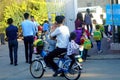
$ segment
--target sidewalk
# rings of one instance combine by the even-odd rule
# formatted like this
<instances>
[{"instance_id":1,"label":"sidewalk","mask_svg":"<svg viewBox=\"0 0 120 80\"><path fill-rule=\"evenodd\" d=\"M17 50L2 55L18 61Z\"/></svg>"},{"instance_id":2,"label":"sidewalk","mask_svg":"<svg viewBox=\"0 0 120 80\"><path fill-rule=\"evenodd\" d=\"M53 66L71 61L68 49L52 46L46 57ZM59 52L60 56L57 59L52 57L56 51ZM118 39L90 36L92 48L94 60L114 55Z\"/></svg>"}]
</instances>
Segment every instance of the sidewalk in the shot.
<instances>
[{"instance_id":1,"label":"sidewalk","mask_svg":"<svg viewBox=\"0 0 120 80\"><path fill-rule=\"evenodd\" d=\"M87 59L99 59L97 60L102 59L120 59L120 51L114 51L110 50L110 42L111 44L110 40L109 43L104 37L102 40L102 44L101 48L103 51L104 52L99 54L98 55L97 50L96 42L93 42L94 47L90 50L89 50L88 54L92 56Z\"/></svg>"}]
</instances>

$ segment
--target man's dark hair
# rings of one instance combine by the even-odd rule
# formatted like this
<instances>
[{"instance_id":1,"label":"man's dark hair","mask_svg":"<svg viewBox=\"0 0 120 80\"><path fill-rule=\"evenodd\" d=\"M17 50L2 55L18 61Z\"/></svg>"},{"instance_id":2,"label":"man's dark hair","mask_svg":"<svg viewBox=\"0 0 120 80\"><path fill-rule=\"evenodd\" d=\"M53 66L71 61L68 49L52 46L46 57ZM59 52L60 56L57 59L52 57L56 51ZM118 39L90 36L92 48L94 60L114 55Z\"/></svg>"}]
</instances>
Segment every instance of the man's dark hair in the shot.
<instances>
[{"instance_id":1,"label":"man's dark hair","mask_svg":"<svg viewBox=\"0 0 120 80\"><path fill-rule=\"evenodd\" d=\"M76 33L75 32L71 32L70 34L69 41L74 40L76 37Z\"/></svg>"},{"instance_id":2,"label":"man's dark hair","mask_svg":"<svg viewBox=\"0 0 120 80\"><path fill-rule=\"evenodd\" d=\"M49 23L48 20L45 20L44 23Z\"/></svg>"},{"instance_id":3,"label":"man's dark hair","mask_svg":"<svg viewBox=\"0 0 120 80\"><path fill-rule=\"evenodd\" d=\"M55 21L59 24L61 24L65 18L65 17L61 15L62 16L57 16L55 17Z\"/></svg>"},{"instance_id":4,"label":"man's dark hair","mask_svg":"<svg viewBox=\"0 0 120 80\"><path fill-rule=\"evenodd\" d=\"M7 20L7 24L12 24L13 23L13 19L12 18L8 18Z\"/></svg>"},{"instance_id":5,"label":"man's dark hair","mask_svg":"<svg viewBox=\"0 0 120 80\"><path fill-rule=\"evenodd\" d=\"M29 18L29 13L24 13L24 18L27 19Z\"/></svg>"}]
</instances>

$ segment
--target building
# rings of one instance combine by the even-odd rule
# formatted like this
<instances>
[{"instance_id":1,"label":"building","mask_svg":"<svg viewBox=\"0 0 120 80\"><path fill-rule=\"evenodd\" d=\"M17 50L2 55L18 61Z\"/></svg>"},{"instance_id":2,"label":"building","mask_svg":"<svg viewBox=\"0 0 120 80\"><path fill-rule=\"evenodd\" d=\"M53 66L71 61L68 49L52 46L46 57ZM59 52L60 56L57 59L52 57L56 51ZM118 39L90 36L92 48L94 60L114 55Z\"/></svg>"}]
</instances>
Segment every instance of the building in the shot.
<instances>
[{"instance_id":1,"label":"building","mask_svg":"<svg viewBox=\"0 0 120 80\"><path fill-rule=\"evenodd\" d=\"M108 5L110 2L110 0L83 0L85 1L81 0L77 0L78 6L77 5L78 8L83 7L88 7L99 6L103 8L103 11L105 11L105 7L107 3Z\"/></svg>"},{"instance_id":2,"label":"building","mask_svg":"<svg viewBox=\"0 0 120 80\"><path fill-rule=\"evenodd\" d=\"M82 12L84 13L86 8L89 8L87 7L91 8L91 11L92 9L94 13L93 14L97 15L94 17L98 18L100 14L105 14L106 9L105 11L105 9L107 4L111 4L114 3L112 4L119 3L120 3L120 0L46 0L49 2L54 2L55 4L56 5L51 5L56 7L55 8L55 11L53 13L57 14L55 15L64 14L66 18L66 23L69 27L70 31L73 31L74 29L74 22L76 18L76 16L79 11L79 9L80 9L84 10ZM49 10L48 13L49 18L51 18L50 14L52 14ZM50 8L51 6L48 6L48 7L50 11Z\"/></svg>"}]
</instances>

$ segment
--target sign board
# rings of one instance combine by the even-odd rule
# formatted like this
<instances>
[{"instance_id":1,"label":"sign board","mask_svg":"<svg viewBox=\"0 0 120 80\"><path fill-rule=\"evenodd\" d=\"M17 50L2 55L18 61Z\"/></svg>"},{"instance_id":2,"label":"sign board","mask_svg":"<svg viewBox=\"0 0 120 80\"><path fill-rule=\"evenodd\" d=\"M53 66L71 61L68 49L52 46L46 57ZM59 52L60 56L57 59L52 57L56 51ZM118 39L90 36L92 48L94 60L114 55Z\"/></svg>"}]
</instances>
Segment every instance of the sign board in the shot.
<instances>
[{"instance_id":1,"label":"sign board","mask_svg":"<svg viewBox=\"0 0 120 80\"><path fill-rule=\"evenodd\" d=\"M110 4L106 6L106 24L109 25L120 25L120 4L116 4L110 5Z\"/></svg>"}]
</instances>

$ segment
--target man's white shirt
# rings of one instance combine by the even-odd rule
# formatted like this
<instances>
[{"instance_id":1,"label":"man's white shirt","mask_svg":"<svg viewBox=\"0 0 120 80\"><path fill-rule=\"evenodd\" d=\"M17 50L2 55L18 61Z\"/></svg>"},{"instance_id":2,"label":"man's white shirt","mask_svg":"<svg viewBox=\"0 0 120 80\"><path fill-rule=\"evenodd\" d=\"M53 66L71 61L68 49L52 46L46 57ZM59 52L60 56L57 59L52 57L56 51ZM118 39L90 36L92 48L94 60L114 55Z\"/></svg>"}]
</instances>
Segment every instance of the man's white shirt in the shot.
<instances>
[{"instance_id":1,"label":"man's white shirt","mask_svg":"<svg viewBox=\"0 0 120 80\"><path fill-rule=\"evenodd\" d=\"M56 46L60 48L67 48L67 46L69 42L69 37L70 35L68 27L64 25L61 26L56 28L55 31L54 30L51 34L51 38L52 37L56 36L57 41Z\"/></svg>"}]
</instances>

